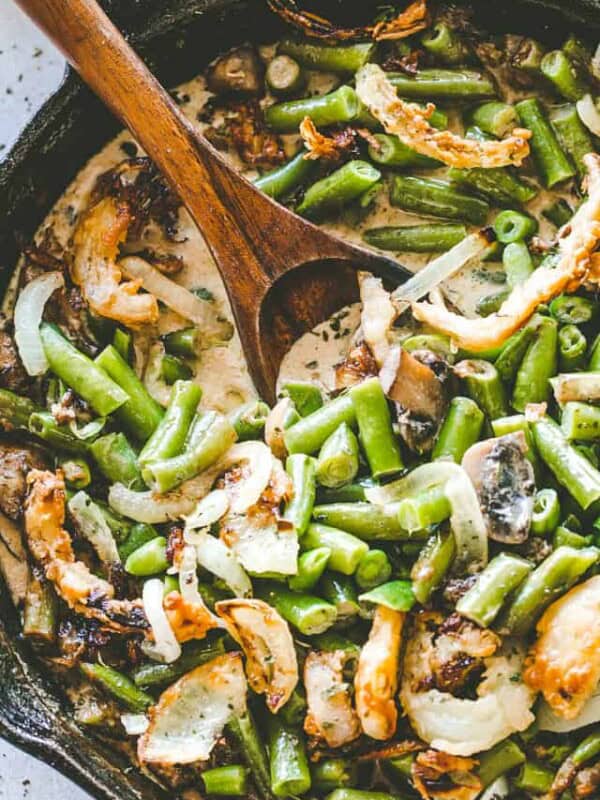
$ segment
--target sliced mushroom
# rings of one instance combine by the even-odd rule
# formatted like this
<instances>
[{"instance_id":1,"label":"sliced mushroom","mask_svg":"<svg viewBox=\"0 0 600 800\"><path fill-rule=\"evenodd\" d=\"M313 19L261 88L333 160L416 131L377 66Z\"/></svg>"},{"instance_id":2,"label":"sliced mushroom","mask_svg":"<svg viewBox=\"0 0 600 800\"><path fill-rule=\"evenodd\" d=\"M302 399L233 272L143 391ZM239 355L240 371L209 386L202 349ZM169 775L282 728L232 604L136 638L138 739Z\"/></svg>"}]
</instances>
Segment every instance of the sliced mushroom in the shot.
<instances>
[{"instance_id":1,"label":"sliced mushroom","mask_svg":"<svg viewBox=\"0 0 600 800\"><path fill-rule=\"evenodd\" d=\"M335 366L335 386L336 390L342 390L355 385L367 378L378 374L378 367L374 357L365 341L361 342L350 350L344 360Z\"/></svg>"},{"instance_id":2,"label":"sliced mushroom","mask_svg":"<svg viewBox=\"0 0 600 800\"><path fill-rule=\"evenodd\" d=\"M535 490L535 478L532 465L526 457L527 443L522 431L474 444L464 455L462 465L476 489L490 539L508 544L522 543L528 538L532 515Z\"/></svg>"},{"instance_id":3,"label":"sliced mushroom","mask_svg":"<svg viewBox=\"0 0 600 800\"><path fill-rule=\"evenodd\" d=\"M26 484L26 475L32 469L43 469L46 465L43 453L39 450L31 446L11 444L0 440L0 510L8 517L13 520L19 519L22 513L27 489Z\"/></svg>"},{"instance_id":4,"label":"sliced mushroom","mask_svg":"<svg viewBox=\"0 0 600 800\"><path fill-rule=\"evenodd\" d=\"M243 45L221 56L210 66L206 76L208 89L216 94L226 94L230 93L252 95L262 93L264 86L264 67L256 50L251 45Z\"/></svg>"},{"instance_id":5,"label":"sliced mushroom","mask_svg":"<svg viewBox=\"0 0 600 800\"><path fill-rule=\"evenodd\" d=\"M217 602L215 609L218 615L223 619L230 634L242 647L246 656L246 671L250 685L255 692L266 695L267 706L272 713L276 713L289 699L298 681L298 664L292 636L287 623L269 604L257 599L233 599Z\"/></svg>"},{"instance_id":6,"label":"sliced mushroom","mask_svg":"<svg viewBox=\"0 0 600 800\"><path fill-rule=\"evenodd\" d=\"M304 682L307 698L308 711L304 726L305 732L322 740L331 748L336 748L355 740L361 733L360 721L352 705L349 685L345 682L343 672L348 659L348 654L340 650L329 652L313 651L308 654L304 668Z\"/></svg>"}]
</instances>

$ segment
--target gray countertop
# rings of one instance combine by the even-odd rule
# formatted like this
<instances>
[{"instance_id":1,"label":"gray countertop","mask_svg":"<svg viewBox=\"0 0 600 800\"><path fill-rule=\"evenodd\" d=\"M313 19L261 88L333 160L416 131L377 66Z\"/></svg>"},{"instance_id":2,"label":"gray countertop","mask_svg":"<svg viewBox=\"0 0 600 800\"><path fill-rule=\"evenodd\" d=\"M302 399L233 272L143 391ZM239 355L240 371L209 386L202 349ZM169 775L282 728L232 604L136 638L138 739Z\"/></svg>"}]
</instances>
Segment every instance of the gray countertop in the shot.
<instances>
[{"instance_id":1,"label":"gray countertop","mask_svg":"<svg viewBox=\"0 0 600 800\"><path fill-rule=\"evenodd\" d=\"M64 62L56 51L9 0L0 0L0 161L4 157L18 136L19 132L43 102L59 85L64 69ZM89 796L49 767L0 740L0 800L90 800Z\"/></svg>"}]
</instances>

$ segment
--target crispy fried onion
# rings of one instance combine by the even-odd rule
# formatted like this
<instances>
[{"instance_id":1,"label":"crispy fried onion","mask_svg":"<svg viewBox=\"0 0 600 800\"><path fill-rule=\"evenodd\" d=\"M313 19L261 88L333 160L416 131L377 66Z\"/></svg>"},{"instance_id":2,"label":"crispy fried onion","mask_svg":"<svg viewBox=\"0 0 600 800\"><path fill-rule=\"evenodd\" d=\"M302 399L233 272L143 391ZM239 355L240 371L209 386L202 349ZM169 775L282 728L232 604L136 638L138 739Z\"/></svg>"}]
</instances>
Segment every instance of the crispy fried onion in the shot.
<instances>
[{"instance_id":1,"label":"crispy fried onion","mask_svg":"<svg viewBox=\"0 0 600 800\"><path fill-rule=\"evenodd\" d=\"M306 658L304 669L304 683L306 691L308 711L305 719L304 728L307 734L317 737L325 742L330 748L336 748L355 740L361 733L360 721L352 705L349 683L345 682L343 672L349 656L342 650L328 652L322 651L311 651Z\"/></svg>"},{"instance_id":2,"label":"crispy fried onion","mask_svg":"<svg viewBox=\"0 0 600 800\"><path fill-rule=\"evenodd\" d=\"M295 0L267 0L270 9L284 19L287 23L301 28L307 36L329 40L346 41L357 39L371 38L376 41L403 39L425 28L430 22L425 0L415 0L402 12L392 19L378 22L373 25L349 28L340 28L330 21L314 14L300 10Z\"/></svg>"},{"instance_id":3,"label":"crispy fried onion","mask_svg":"<svg viewBox=\"0 0 600 800\"><path fill-rule=\"evenodd\" d=\"M458 756L469 756L488 749L514 732L525 730L535 718L530 709L536 696L521 680L523 655L512 641L495 653L499 639L488 631L469 626L468 633L459 633L458 638L441 629L443 635L439 636L434 624L440 621L440 616L422 612L416 617L414 634L409 641L404 660L401 694L402 705L416 733L433 748ZM451 664L459 665L461 653L471 658L476 658L485 670L476 690L477 700L463 699L437 687L442 676L445 681L447 676L441 666ZM449 647L453 655L448 659L446 652Z\"/></svg>"},{"instance_id":4,"label":"crispy fried onion","mask_svg":"<svg viewBox=\"0 0 600 800\"><path fill-rule=\"evenodd\" d=\"M473 772L478 762L474 759L452 755L434 750L429 750L417 754L411 768L411 777L416 789L424 800L474 800L482 790L483 786L481 781ZM452 786L447 785L448 778L452 781ZM435 785L442 781L442 785Z\"/></svg>"},{"instance_id":5,"label":"crispy fried onion","mask_svg":"<svg viewBox=\"0 0 600 800\"><path fill-rule=\"evenodd\" d=\"M245 713L247 687L240 653L229 653L220 656L192 670L170 686L149 711L150 722L147 730L138 741L138 755L141 762L165 765L186 764L207 759L228 721Z\"/></svg>"},{"instance_id":6,"label":"crispy fried onion","mask_svg":"<svg viewBox=\"0 0 600 800\"><path fill-rule=\"evenodd\" d=\"M600 619L598 612L600 601L600 576L594 576L571 590L548 608L537 625L538 639L528 655L524 677L526 683L533 691L541 691L555 714L567 720L576 718L587 701L592 695L600 679Z\"/></svg>"},{"instance_id":7,"label":"crispy fried onion","mask_svg":"<svg viewBox=\"0 0 600 800\"><path fill-rule=\"evenodd\" d=\"M330 136L325 135L319 132L311 118L306 116L298 128L307 150L304 156L304 160L316 160L321 159L336 162L345 157L359 156L358 140L361 138L374 146L379 147L378 142L367 129L360 128L346 127Z\"/></svg>"},{"instance_id":8,"label":"crispy fried onion","mask_svg":"<svg viewBox=\"0 0 600 800\"><path fill-rule=\"evenodd\" d=\"M411 304L415 318L449 335L458 346L475 352L499 346L523 324L535 311L539 304L547 302L562 292L573 292L586 281L598 284L600 276L594 268L594 252L600 238L600 156L588 153L584 158L588 173L588 198L579 208L571 220L559 233L559 260L555 267L540 267L523 283L516 287L497 312L485 318L466 318L443 307L424 302Z\"/></svg>"},{"instance_id":9,"label":"crispy fried onion","mask_svg":"<svg viewBox=\"0 0 600 800\"><path fill-rule=\"evenodd\" d=\"M382 124L387 133L396 135L405 144L420 153L454 167L467 168L491 168L512 165L520 166L529 153L528 140L531 136L531 131L515 127L511 135L500 141L483 141L463 138L447 130L437 130L428 121L435 108L430 102L424 109L417 105L401 100L383 70L375 64L367 64L358 71L356 78L356 90L360 99Z\"/></svg>"},{"instance_id":10,"label":"crispy fried onion","mask_svg":"<svg viewBox=\"0 0 600 800\"><path fill-rule=\"evenodd\" d=\"M274 609L262 600L237 598L218 602L215 607L216 612L223 620L231 636L240 644L246 657L246 674L251 687L257 694L265 694L268 708L273 713L277 713L288 701L298 681L298 664L292 636L287 623Z\"/></svg>"},{"instance_id":11,"label":"crispy fried onion","mask_svg":"<svg viewBox=\"0 0 600 800\"><path fill-rule=\"evenodd\" d=\"M72 280L81 290L84 297L94 312L132 327L157 322L159 314L158 303L153 295L146 293L140 294L141 280L121 281L122 273L116 262L120 244L125 240L129 228L136 216L130 205L114 197L104 197L88 210L78 225L73 237L74 252L71 273Z\"/></svg>"},{"instance_id":12,"label":"crispy fried onion","mask_svg":"<svg viewBox=\"0 0 600 800\"><path fill-rule=\"evenodd\" d=\"M405 613L392 610L379 604L376 609L368 640L361 651L354 683L356 707L363 731L373 739L386 740L392 737L396 730L398 714L395 701L397 687L402 631L405 619Z\"/></svg>"}]
</instances>

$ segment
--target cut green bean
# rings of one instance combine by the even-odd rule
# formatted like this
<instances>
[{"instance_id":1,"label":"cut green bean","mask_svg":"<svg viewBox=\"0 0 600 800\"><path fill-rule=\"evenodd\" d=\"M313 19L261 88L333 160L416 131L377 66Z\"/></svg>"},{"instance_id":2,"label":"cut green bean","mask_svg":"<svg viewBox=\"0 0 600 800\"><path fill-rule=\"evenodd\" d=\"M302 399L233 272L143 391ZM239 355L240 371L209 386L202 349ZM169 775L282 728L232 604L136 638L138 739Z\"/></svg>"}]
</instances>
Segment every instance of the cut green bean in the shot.
<instances>
[{"instance_id":1,"label":"cut green bean","mask_svg":"<svg viewBox=\"0 0 600 800\"><path fill-rule=\"evenodd\" d=\"M324 758L319 761L311 765L312 784L314 789L318 791L330 791L340 787L354 787L358 781L358 765L356 761L350 758Z\"/></svg>"},{"instance_id":2,"label":"cut green bean","mask_svg":"<svg viewBox=\"0 0 600 800\"><path fill-rule=\"evenodd\" d=\"M369 158L379 165L391 168L403 168L407 167L426 168L434 168L440 164L436 160L422 155L405 144L396 136L385 134L373 134L374 142L369 145Z\"/></svg>"},{"instance_id":3,"label":"cut green bean","mask_svg":"<svg viewBox=\"0 0 600 800\"><path fill-rule=\"evenodd\" d=\"M125 563L125 571L137 577L145 577L155 575L165 571L169 567L169 562L167 556L167 540L163 537L159 536L145 543L132 552L128 557Z\"/></svg>"},{"instance_id":4,"label":"cut green bean","mask_svg":"<svg viewBox=\"0 0 600 800\"><path fill-rule=\"evenodd\" d=\"M546 188L551 188L557 184L575 175L575 169L562 149L554 132L545 115L538 98L529 98L518 103L516 108L521 124L532 132L530 144L537 170Z\"/></svg>"},{"instance_id":5,"label":"cut green bean","mask_svg":"<svg viewBox=\"0 0 600 800\"><path fill-rule=\"evenodd\" d=\"M124 540L119 545L118 549L121 560L125 562L131 554L143 545L158 537L158 532L154 527L146 523L135 523L130 527L129 532ZM111 530L115 531L111 526Z\"/></svg>"},{"instance_id":6,"label":"cut green bean","mask_svg":"<svg viewBox=\"0 0 600 800\"><path fill-rule=\"evenodd\" d=\"M528 404L547 402L551 388L549 380L558 372L558 326L556 321L548 317L542 317L517 372L512 397L512 405L518 412L523 412Z\"/></svg>"},{"instance_id":7,"label":"cut green bean","mask_svg":"<svg viewBox=\"0 0 600 800\"><path fill-rule=\"evenodd\" d=\"M23 635L45 644L49 644L55 642L58 622L57 597L50 582L31 575L27 584L23 613Z\"/></svg>"},{"instance_id":8,"label":"cut green bean","mask_svg":"<svg viewBox=\"0 0 600 800\"><path fill-rule=\"evenodd\" d=\"M355 477L359 468L359 448L356 436L347 424L342 423L323 444L316 462L316 479L321 485L331 488L336 488L352 481Z\"/></svg>"},{"instance_id":9,"label":"cut green bean","mask_svg":"<svg viewBox=\"0 0 600 800\"><path fill-rule=\"evenodd\" d=\"M244 714L229 721L227 728L237 745L247 766L250 770L258 793L265 800L269 800L273 796L271 790L269 764L265 748L250 710L246 710Z\"/></svg>"},{"instance_id":10,"label":"cut green bean","mask_svg":"<svg viewBox=\"0 0 600 800\"><path fill-rule=\"evenodd\" d=\"M304 742L300 733L282 724L278 718L273 716L269 720L269 743L271 787L276 796L286 798L303 794L311 788L311 777Z\"/></svg>"},{"instance_id":11,"label":"cut green bean","mask_svg":"<svg viewBox=\"0 0 600 800\"><path fill-rule=\"evenodd\" d=\"M419 540L426 538L427 533L422 531L408 532L400 525L398 517L398 503L392 503L385 505L376 505L366 502L341 502L315 506L312 517L320 522L343 530L367 541L379 540L384 541L409 541L414 539Z\"/></svg>"},{"instance_id":12,"label":"cut green bean","mask_svg":"<svg viewBox=\"0 0 600 800\"><path fill-rule=\"evenodd\" d=\"M559 198L541 212L546 218L558 228L561 227L569 222L573 215L573 210L564 198Z\"/></svg>"},{"instance_id":13,"label":"cut green bean","mask_svg":"<svg viewBox=\"0 0 600 800\"><path fill-rule=\"evenodd\" d=\"M270 410L267 404L259 400L251 400L235 409L229 416L229 420L235 431L238 441L247 441L261 438L263 433L268 415Z\"/></svg>"},{"instance_id":14,"label":"cut green bean","mask_svg":"<svg viewBox=\"0 0 600 800\"><path fill-rule=\"evenodd\" d=\"M534 271L534 265L526 243L521 241L516 241L506 245L502 255L502 260L507 279L507 283L510 289L513 289L517 286L525 282Z\"/></svg>"},{"instance_id":15,"label":"cut green bean","mask_svg":"<svg viewBox=\"0 0 600 800\"><path fill-rule=\"evenodd\" d=\"M504 244L509 244L515 242L521 242L535 234L538 228L538 224L536 219L525 214L511 210L506 210L499 213L494 221L493 227L498 241Z\"/></svg>"},{"instance_id":16,"label":"cut green bean","mask_svg":"<svg viewBox=\"0 0 600 800\"><path fill-rule=\"evenodd\" d=\"M455 538L451 531L438 532L427 541L411 570L412 590L418 602L422 604L426 604L435 590L440 586L451 566L456 554Z\"/></svg>"},{"instance_id":17,"label":"cut green bean","mask_svg":"<svg viewBox=\"0 0 600 800\"><path fill-rule=\"evenodd\" d=\"M533 76L538 77L541 63L545 50L540 42L530 37L524 37L516 52L512 57L511 62L514 66L527 72Z\"/></svg>"},{"instance_id":18,"label":"cut green bean","mask_svg":"<svg viewBox=\"0 0 600 800\"><path fill-rule=\"evenodd\" d=\"M360 595L358 599L363 607L367 609L382 605L395 611L406 612L410 611L414 605L416 599L410 582L405 580L395 580L380 585L369 591Z\"/></svg>"},{"instance_id":19,"label":"cut green bean","mask_svg":"<svg viewBox=\"0 0 600 800\"><path fill-rule=\"evenodd\" d=\"M313 589L321 577L328 564L331 553L331 550L327 547L317 547L306 551L298 556L298 567L297 574L289 578L288 583L289 587L294 591L305 592Z\"/></svg>"},{"instance_id":20,"label":"cut green bean","mask_svg":"<svg viewBox=\"0 0 600 800\"><path fill-rule=\"evenodd\" d=\"M360 611L359 606L356 586L351 577L330 572L326 572L322 577L319 583L318 591L324 598L336 608L338 624L344 624L356 617Z\"/></svg>"},{"instance_id":21,"label":"cut green bean","mask_svg":"<svg viewBox=\"0 0 600 800\"><path fill-rule=\"evenodd\" d=\"M302 547L306 549L325 547L331 550L328 565L329 569L348 575L354 574L358 565L368 550L368 545L361 539L345 531L321 524L313 523L309 527L302 539Z\"/></svg>"},{"instance_id":22,"label":"cut green bean","mask_svg":"<svg viewBox=\"0 0 600 800\"><path fill-rule=\"evenodd\" d=\"M305 381L287 381L281 388L281 394L290 398L300 417L304 417L308 416L319 409L323 406L323 399L321 391L315 384Z\"/></svg>"},{"instance_id":23,"label":"cut green bean","mask_svg":"<svg viewBox=\"0 0 600 800\"><path fill-rule=\"evenodd\" d=\"M419 531L440 523L447 519L451 513L451 508L446 496L444 486L436 486L412 497L406 497L398 502L398 518L402 527L409 531Z\"/></svg>"},{"instance_id":24,"label":"cut green bean","mask_svg":"<svg viewBox=\"0 0 600 800\"><path fill-rule=\"evenodd\" d=\"M327 215L336 212L359 197L381 179L381 173L371 165L364 161L354 160L347 163L326 177L310 186L305 193L302 201L297 208L297 213L312 219L322 218Z\"/></svg>"},{"instance_id":25,"label":"cut green bean","mask_svg":"<svg viewBox=\"0 0 600 800\"><path fill-rule=\"evenodd\" d=\"M505 344L501 352L495 361L495 366L503 381L508 383L512 383L516 377L520 365L535 335L540 323L543 317L536 313L526 325L510 337Z\"/></svg>"},{"instance_id":26,"label":"cut green bean","mask_svg":"<svg viewBox=\"0 0 600 800\"><path fill-rule=\"evenodd\" d=\"M285 54L281 54L275 56L268 64L265 73L265 79L268 86L273 93L278 96L285 97L299 93L306 86L306 75L298 62L290 56Z\"/></svg>"},{"instance_id":27,"label":"cut green bean","mask_svg":"<svg viewBox=\"0 0 600 800\"><path fill-rule=\"evenodd\" d=\"M201 773L201 778L204 784L205 791L208 795L221 796L234 796L243 797L247 796L247 783L248 771L246 767L239 765L227 765L206 770Z\"/></svg>"},{"instance_id":28,"label":"cut green bean","mask_svg":"<svg viewBox=\"0 0 600 800\"><path fill-rule=\"evenodd\" d=\"M499 292L490 294L481 298L476 305L476 313L482 317L486 317L497 312L510 295L510 290L506 289Z\"/></svg>"},{"instance_id":29,"label":"cut green bean","mask_svg":"<svg viewBox=\"0 0 600 800\"><path fill-rule=\"evenodd\" d=\"M285 39L278 43L278 52L290 56L309 69L346 74L353 74L369 61L374 52L375 47L374 43L331 44L325 44L303 40Z\"/></svg>"},{"instance_id":30,"label":"cut green bean","mask_svg":"<svg viewBox=\"0 0 600 800\"><path fill-rule=\"evenodd\" d=\"M564 150L570 157L575 166L580 180L587 175L587 169L584 162L584 156L595 151L593 140L588 130L581 120L575 106L567 105L553 109L550 115L550 120L558 138L559 142Z\"/></svg>"},{"instance_id":31,"label":"cut green bean","mask_svg":"<svg viewBox=\"0 0 600 800\"><path fill-rule=\"evenodd\" d=\"M542 795L549 791L552 785L554 778L554 771L543 765L530 761L526 761L521 768L513 780L513 784L516 789L530 793L534 795Z\"/></svg>"},{"instance_id":32,"label":"cut green bean","mask_svg":"<svg viewBox=\"0 0 600 800\"><path fill-rule=\"evenodd\" d=\"M163 417L139 455L139 463L143 467L152 461L170 458L179 454L183 449L189 429L202 395L201 387L191 382L177 381L172 389L169 404Z\"/></svg>"},{"instance_id":33,"label":"cut green bean","mask_svg":"<svg viewBox=\"0 0 600 800\"><path fill-rule=\"evenodd\" d=\"M587 323L593 320L596 315L596 304L587 298L574 295L560 295L554 298L550 304L550 314L561 324L566 325L568 324L579 325Z\"/></svg>"},{"instance_id":34,"label":"cut green bean","mask_svg":"<svg viewBox=\"0 0 600 800\"><path fill-rule=\"evenodd\" d=\"M121 483L134 490L143 490L145 486L137 461L137 456L124 434L120 432L107 434L96 439L89 448L99 470L111 483Z\"/></svg>"},{"instance_id":35,"label":"cut green bean","mask_svg":"<svg viewBox=\"0 0 600 800\"><path fill-rule=\"evenodd\" d=\"M536 196L537 190L534 186L521 180L516 173L507 168L463 168L451 167L448 171L447 176L453 184L462 188L471 190L483 195L488 200L495 205L504 206L522 205L528 202Z\"/></svg>"},{"instance_id":36,"label":"cut green bean","mask_svg":"<svg viewBox=\"0 0 600 800\"><path fill-rule=\"evenodd\" d=\"M532 570L533 564L520 557L506 553L499 553L477 577L476 583L461 597L456 606L458 613L470 619L482 627L489 627L500 611L508 595L520 585Z\"/></svg>"},{"instance_id":37,"label":"cut green bean","mask_svg":"<svg viewBox=\"0 0 600 800\"><path fill-rule=\"evenodd\" d=\"M589 88L579 74L563 50L554 50L547 53L543 58L540 64L540 69L542 73L553 85L555 89L564 99L574 102L582 98L589 90Z\"/></svg>"},{"instance_id":38,"label":"cut green bean","mask_svg":"<svg viewBox=\"0 0 600 800\"><path fill-rule=\"evenodd\" d=\"M457 223L421 225L409 226L388 226L369 229L364 232L363 238L367 244L385 250L400 252L415 252L419 253L438 252L443 252L450 249L462 241L468 235L465 226Z\"/></svg>"},{"instance_id":39,"label":"cut green bean","mask_svg":"<svg viewBox=\"0 0 600 800\"><path fill-rule=\"evenodd\" d=\"M444 22L438 22L429 29L421 38L421 43L425 50L445 64L452 65L464 64L469 58L469 50L467 46L461 39L457 32Z\"/></svg>"},{"instance_id":40,"label":"cut green bean","mask_svg":"<svg viewBox=\"0 0 600 800\"><path fill-rule=\"evenodd\" d=\"M479 106L473 111L471 116L472 124L476 126L485 133L500 139L507 135L512 129L518 125L518 119L517 114L513 106L500 101L490 101Z\"/></svg>"},{"instance_id":41,"label":"cut green bean","mask_svg":"<svg viewBox=\"0 0 600 800\"><path fill-rule=\"evenodd\" d=\"M552 602L564 593L592 566L597 562L600 551L592 547L581 549L575 549L571 547L559 547L550 554L526 579L517 590L499 624L500 630L522 637L532 629L543 612Z\"/></svg>"},{"instance_id":42,"label":"cut green bean","mask_svg":"<svg viewBox=\"0 0 600 800\"><path fill-rule=\"evenodd\" d=\"M356 428L356 416L353 403L349 394L343 394L326 404L321 408L299 421L291 427L287 428L284 434L285 445L289 453L302 453L311 454L319 450L328 437L342 424L346 422L351 428Z\"/></svg>"},{"instance_id":43,"label":"cut green bean","mask_svg":"<svg viewBox=\"0 0 600 800\"><path fill-rule=\"evenodd\" d=\"M525 762L525 754L512 739L505 739L497 744L493 747L480 755L479 762L476 772L483 785L484 788L490 785L499 777Z\"/></svg>"},{"instance_id":44,"label":"cut green bean","mask_svg":"<svg viewBox=\"0 0 600 800\"><path fill-rule=\"evenodd\" d=\"M269 196L275 199L285 198L291 194L301 185L310 180L315 170L315 160L306 159L306 150L302 149L295 157L285 164L270 171L256 179L253 182L256 187Z\"/></svg>"},{"instance_id":45,"label":"cut green bean","mask_svg":"<svg viewBox=\"0 0 600 800\"><path fill-rule=\"evenodd\" d=\"M508 408L504 387L496 369L492 364L481 359L466 359L455 365L455 372L462 380L469 396L482 410L491 421L507 414Z\"/></svg>"},{"instance_id":46,"label":"cut green bean","mask_svg":"<svg viewBox=\"0 0 600 800\"><path fill-rule=\"evenodd\" d=\"M344 85L329 94L294 100L290 100L270 106L265 111L265 119L268 126L277 132L297 132L299 126L306 116L310 117L318 128L340 123L348 123L354 121L361 111L361 104L354 90L349 86Z\"/></svg>"},{"instance_id":47,"label":"cut green bean","mask_svg":"<svg viewBox=\"0 0 600 800\"><path fill-rule=\"evenodd\" d=\"M462 100L470 102L486 99L495 96L496 92L492 82L483 75L474 71L464 70L424 69L411 76L405 73L388 73L387 77L397 90L400 96L412 99L430 100L434 98L441 100Z\"/></svg>"},{"instance_id":48,"label":"cut green bean","mask_svg":"<svg viewBox=\"0 0 600 800\"><path fill-rule=\"evenodd\" d=\"M392 181L390 192L390 201L392 205L417 214L458 220L470 223L474 225L484 225L489 211L489 205L481 199L457 190L452 184L436 179L428 179L416 177L395 175Z\"/></svg>"},{"instance_id":49,"label":"cut green bean","mask_svg":"<svg viewBox=\"0 0 600 800\"><path fill-rule=\"evenodd\" d=\"M585 441L592 441L596 440L600 441L600 407L587 404L581 402L573 401L565 404L562 412L561 423L561 428L566 438L570 441L576 440Z\"/></svg>"},{"instance_id":50,"label":"cut green bean","mask_svg":"<svg viewBox=\"0 0 600 800\"><path fill-rule=\"evenodd\" d=\"M59 425L54 417L50 412L41 411L32 413L29 418L28 425L29 431L41 439L53 449L77 455L83 455L87 454L89 446L85 440L80 439L73 434L69 427L63 425Z\"/></svg>"},{"instance_id":51,"label":"cut green bean","mask_svg":"<svg viewBox=\"0 0 600 800\"><path fill-rule=\"evenodd\" d=\"M132 712L137 713L142 713L155 703L154 698L137 687L130 678L109 666L97 663L80 663L80 669L87 679L98 684Z\"/></svg>"},{"instance_id":52,"label":"cut green bean","mask_svg":"<svg viewBox=\"0 0 600 800\"><path fill-rule=\"evenodd\" d=\"M537 491L534 500L531 524L531 532L537 536L547 536L553 533L556 529L560 521L561 511L560 503L557 492L553 489L549 488L542 488Z\"/></svg>"},{"instance_id":53,"label":"cut green bean","mask_svg":"<svg viewBox=\"0 0 600 800\"><path fill-rule=\"evenodd\" d=\"M168 386L172 386L177 380L188 380L193 376L193 372L189 365L184 362L181 358L166 353L161 360L160 371L160 377Z\"/></svg>"},{"instance_id":54,"label":"cut green bean","mask_svg":"<svg viewBox=\"0 0 600 800\"><path fill-rule=\"evenodd\" d=\"M316 468L314 459L304 454L298 453L288 456L286 462L286 470L292 481L293 493L285 508L283 518L293 524L296 532L299 537L303 536L309 524L315 500L316 488L315 478Z\"/></svg>"},{"instance_id":55,"label":"cut green bean","mask_svg":"<svg viewBox=\"0 0 600 800\"><path fill-rule=\"evenodd\" d=\"M587 341L584 335L576 325L563 325L558 332L559 360L559 367L561 372L572 372L584 366L587 352Z\"/></svg>"},{"instance_id":56,"label":"cut green bean","mask_svg":"<svg viewBox=\"0 0 600 800\"><path fill-rule=\"evenodd\" d=\"M169 354L186 358L195 358L198 354L200 347L200 329L196 327L188 327L182 329L176 330L161 337L166 351Z\"/></svg>"},{"instance_id":57,"label":"cut green bean","mask_svg":"<svg viewBox=\"0 0 600 800\"><path fill-rule=\"evenodd\" d=\"M31 415L42 410L39 406L27 397L22 397L6 389L0 388L0 420L7 428L27 428Z\"/></svg>"},{"instance_id":58,"label":"cut green bean","mask_svg":"<svg viewBox=\"0 0 600 800\"><path fill-rule=\"evenodd\" d=\"M366 500L366 490L377 484L370 478L364 478L360 480L335 489L330 489L323 487L317 487L317 497L319 504L344 503L361 502Z\"/></svg>"},{"instance_id":59,"label":"cut green bean","mask_svg":"<svg viewBox=\"0 0 600 800\"><path fill-rule=\"evenodd\" d=\"M187 643L180 658L170 664L152 662L141 665L134 670L132 677L135 684L143 689L164 686L172 683L180 677L194 668L210 661L225 652L222 638L213 641L205 639L201 641L195 641Z\"/></svg>"},{"instance_id":60,"label":"cut green bean","mask_svg":"<svg viewBox=\"0 0 600 800\"><path fill-rule=\"evenodd\" d=\"M118 327L115 330L113 337L113 346L122 358L128 363L131 361L133 349L132 337L130 333Z\"/></svg>"},{"instance_id":61,"label":"cut green bean","mask_svg":"<svg viewBox=\"0 0 600 800\"><path fill-rule=\"evenodd\" d=\"M460 463L464 454L468 448L479 440L484 422L484 414L477 404L470 398L457 396L452 399L432 452L432 460L445 459Z\"/></svg>"},{"instance_id":62,"label":"cut green bean","mask_svg":"<svg viewBox=\"0 0 600 800\"><path fill-rule=\"evenodd\" d=\"M360 438L372 475L376 479L391 475L402 470L404 466L399 445L393 430L388 403L378 378L370 378L350 388L350 395L354 408L358 425Z\"/></svg>"},{"instance_id":63,"label":"cut green bean","mask_svg":"<svg viewBox=\"0 0 600 800\"><path fill-rule=\"evenodd\" d=\"M278 585L266 589L264 593L264 599L276 608L281 616L303 634L309 636L322 633L328 629L335 623L337 615L335 606L318 597L310 594L294 592Z\"/></svg>"},{"instance_id":64,"label":"cut green bean","mask_svg":"<svg viewBox=\"0 0 600 800\"><path fill-rule=\"evenodd\" d=\"M390 579L392 572L392 567L389 559L387 555L383 550L375 549L370 549L362 558L357 567L354 578L358 587L363 590L367 591L386 582Z\"/></svg>"},{"instance_id":65,"label":"cut green bean","mask_svg":"<svg viewBox=\"0 0 600 800\"><path fill-rule=\"evenodd\" d=\"M580 550L593 545L593 536L583 536L580 534L570 530L564 526L558 526L555 531L552 541L552 546L556 549L562 546L566 546Z\"/></svg>"}]
</instances>

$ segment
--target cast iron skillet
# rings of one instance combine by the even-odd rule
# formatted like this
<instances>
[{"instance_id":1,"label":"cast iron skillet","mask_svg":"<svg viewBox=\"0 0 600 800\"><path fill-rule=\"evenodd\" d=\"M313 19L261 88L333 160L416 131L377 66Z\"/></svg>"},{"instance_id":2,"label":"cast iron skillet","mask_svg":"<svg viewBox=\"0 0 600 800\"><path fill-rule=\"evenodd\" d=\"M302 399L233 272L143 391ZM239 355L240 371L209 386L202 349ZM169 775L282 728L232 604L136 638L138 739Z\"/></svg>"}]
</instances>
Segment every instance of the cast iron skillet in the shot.
<instances>
[{"instance_id":1,"label":"cast iron skillet","mask_svg":"<svg viewBox=\"0 0 600 800\"><path fill-rule=\"evenodd\" d=\"M100 800L166 800L167 794L149 780L140 776L112 749L88 732L78 729L65 709L59 692L34 659L26 643L19 639L19 622L5 587L0 581L0 735L60 770ZM20 245L34 233L48 211L88 158L119 130L113 119L72 72L67 72L63 85L34 118L0 168L0 293L5 285L16 262ZM129 34L131 41L163 83L169 87L192 77L220 51L245 40L272 41L281 29L277 21L266 9L266 0L107 0L102 4L118 26ZM600 29L600 0L474 0L478 15L487 29L530 33L550 44L558 44L571 28L596 43ZM337 19L353 14L353 9L365 8L361 0L328 0L318 3L319 9Z\"/></svg>"}]
</instances>

